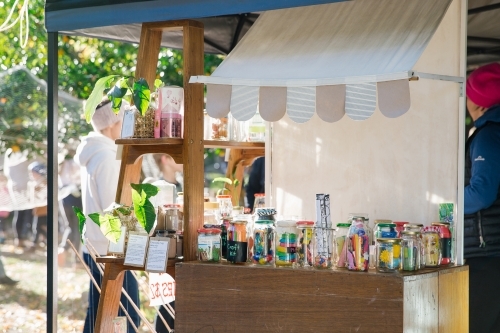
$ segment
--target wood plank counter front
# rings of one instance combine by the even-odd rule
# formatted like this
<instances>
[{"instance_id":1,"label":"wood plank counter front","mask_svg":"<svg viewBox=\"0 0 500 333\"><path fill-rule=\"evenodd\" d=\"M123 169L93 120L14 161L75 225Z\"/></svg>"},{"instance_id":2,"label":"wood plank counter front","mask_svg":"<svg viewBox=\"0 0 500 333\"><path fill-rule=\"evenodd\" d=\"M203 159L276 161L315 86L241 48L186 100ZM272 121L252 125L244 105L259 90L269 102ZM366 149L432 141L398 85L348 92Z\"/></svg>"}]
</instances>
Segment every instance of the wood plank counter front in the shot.
<instances>
[{"instance_id":1,"label":"wood plank counter front","mask_svg":"<svg viewBox=\"0 0 500 333\"><path fill-rule=\"evenodd\" d=\"M421 270L413 274L404 273L350 272L344 269L324 271L221 264L206 264L194 262L176 264L176 315L175 330L182 333L263 332L344 332L395 333L399 332L452 333L468 332L468 266L454 266Z\"/></svg>"}]
</instances>

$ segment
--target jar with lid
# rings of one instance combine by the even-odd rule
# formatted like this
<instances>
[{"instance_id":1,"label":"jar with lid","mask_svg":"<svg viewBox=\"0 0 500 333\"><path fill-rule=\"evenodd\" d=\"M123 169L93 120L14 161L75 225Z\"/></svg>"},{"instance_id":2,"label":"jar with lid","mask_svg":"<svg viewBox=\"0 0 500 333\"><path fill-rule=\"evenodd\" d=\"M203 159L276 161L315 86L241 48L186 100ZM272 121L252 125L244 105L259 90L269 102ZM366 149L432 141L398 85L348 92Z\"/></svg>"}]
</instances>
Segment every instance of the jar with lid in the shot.
<instances>
[{"instance_id":1,"label":"jar with lid","mask_svg":"<svg viewBox=\"0 0 500 333\"><path fill-rule=\"evenodd\" d=\"M334 242L335 246L334 263L337 267L345 267L346 251L346 245L347 245L345 241L348 234L351 223L338 223L336 228Z\"/></svg>"},{"instance_id":2,"label":"jar with lid","mask_svg":"<svg viewBox=\"0 0 500 333\"><path fill-rule=\"evenodd\" d=\"M249 134L248 132L249 141L256 142L261 142L265 141L265 134L266 128L264 120L262 118L259 113L256 113L252 118L250 121L249 128Z\"/></svg>"},{"instance_id":3,"label":"jar with lid","mask_svg":"<svg viewBox=\"0 0 500 333\"><path fill-rule=\"evenodd\" d=\"M165 206L164 204L165 210L165 225L167 230L172 230L176 231L181 230L179 223L180 217L179 219L180 211L180 205L178 204L166 204Z\"/></svg>"},{"instance_id":4,"label":"jar with lid","mask_svg":"<svg viewBox=\"0 0 500 333\"><path fill-rule=\"evenodd\" d=\"M274 221L272 220L256 220L254 225L252 234L253 238L253 246L252 255L251 259L253 264L266 265L273 265L274 263L275 232Z\"/></svg>"},{"instance_id":5,"label":"jar with lid","mask_svg":"<svg viewBox=\"0 0 500 333\"><path fill-rule=\"evenodd\" d=\"M298 236L297 253L297 263L299 267L304 268L313 268L313 245L314 221L297 221L296 224Z\"/></svg>"},{"instance_id":6,"label":"jar with lid","mask_svg":"<svg viewBox=\"0 0 500 333\"><path fill-rule=\"evenodd\" d=\"M221 258L221 230L216 228L201 228L197 230L198 234L198 260L205 262L220 262Z\"/></svg>"},{"instance_id":7,"label":"jar with lid","mask_svg":"<svg viewBox=\"0 0 500 333\"><path fill-rule=\"evenodd\" d=\"M222 118L211 118L211 139L214 140L219 140L228 141L229 139L229 127L228 120L227 116Z\"/></svg>"},{"instance_id":8,"label":"jar with lid","mask_svg":"<svg viewBox=\"0 0 500 333\"><path fill-rule=\"evenodd\" d=\"M296 252L298 236L297 234L296 221L292 220L280 220L276 222L275 258L275 265L278 267L293 267L297 262L297 256Z\"/></svg>"},{"instance_id":9,"label":"jar with lid","mask_svg":"<svg viewBox=\"0 0 500 333\"><path fill-rule=\"evenodd\" d=\"M219 219L218 213L219 209L219 204L216 202L204 202L204 226L219 225L222 223Z\"/></svg>"},{"instance_id":10,"label":"jar with lid","mask_svg":"<svg viewBox=\"0 0 500 333\"><path fill-rule=\"evenodd\" d=\"M409 222L401 221L395 221L393 222L396 226L397 237L400 238L401 236L401 232L404 231L404 226L408 224L409 224Z\"/></svg>"},{"instance_id":11,"label":"jar with lid","mask_svg":"<svg viewBox=\"0 0 500 333\"><path fill-rule=\"evenodd\" d=\"M248 258L248 237L249 231L247 230L248 224L248 220L240 216L234 219L229 221L230 224L227 233L227 261L234 263L245 263Z\"/></svg>"},{"instance_id":12,"label":"jar with lid","mask_svg":"<svg viewBox=\"0 0 500 333\"><path fill-rule=\"evenodd\" d=\"M334 229L332 228L316 227L314 228L313 251L313 267L319 269L327 269L333 267L333 255L334 251L333 246L333 239Z\"/></svg>"},{"instance_id":13,"label":"jar with lid","mask_svg":"<svg viewBox=\"0 0 500 333\"><path fill-rule=\"evenodd\" d=\"M436 227L439 233L440 238L441 258L440 265L446 265L452 263L452 241L451 232L449 228L450 223L444 222L433 222L431 225Z\"/></svg>"},{"instance_id":14,"label":"jar with lid","mask_svg":"<svg viewBox=\"0 0 500 333\"><path fill-rule=\"evenodd\" d=\"M378 219L374 221L374 224L372 228L373 242L372 246L373 244L374 246L377 236L376 237L377 230L377 225L380 224L391 224L393 223L392 220L386 219Z\"/></svg>"},{"instance_id":15,"label":"jar with lid","mask_svg":"<svg viewBox=\"0 0 500 333\"><path fill-rule=\"evenodd\" d=\"M401 236L401 251L402 271L417 271L420 267L420 251L421 253L419 235L416 231L402 231Z\"/></svg>"},{"instance_id":16,"label":"jar with lid","mask_svg":"<svg viewBox=\"0 0 500 333\"><path fill-rule=\"evenodd\" d=\"M220 220L225 219L233 216L232 215L233 208L231 195L217 195L217 200L219 209L218 214L219 221Z\"/></svg>"},{"instance_id":17,"label":"jar with lid","mask_svg":"<svg viewBox=\"0 0 500 333\"><path fill-rule=\"evenodd\" d=\"M355 219L352 223L349 230L349 233L346 239L347 240L346 253L346 266L349 270L360 271L367 271L369 268L369 251L370 241L369 237L366 232L366 225L359 219Z\"/></svg>"},{"instance_id":18,"label":"jar with lid","mask_svg":"<svg viewBox=\"0 0 500 333\"><path fill-rule=\"evenodd\" d=\"M258 208L262 208L266 207L265 200L265 194L263 193L257 193L253 196L255 197L253 209L254 214Z\"/></svg>"},{"instance_id":19,"label":"jar with lid","mask_svg":"<svg viewBox=\"0 0 500 333\"><path fill-rule=\"evenodd\" d=\"M369 218L368 214L364 213L350 213L349 216L349 220L351 221L351 225L355 222L359 222L363 223L364 227L363 228L366 236L368 236L369 241L369 245L374 244L375 239L374 234L372 228L370 228Z\"/></svg>"},{"instance_id":20,"label":"jar with lid","mask_svg":"<svg viewBox=\"0 0 500 333\"><path fill-rule=\"evenodd\" d=\"M424 251L425 265L427 267L439 267L441 259L441 254L439 234L437 230L432 227L425 227L422 234L423 240Z\"/></svg>"},{"instance_id":21,"label":"jar with lid","mask_svg":"<svg viewBox=\"0 0 500 333\"><path fill-rule=\"evenodd\" d=\"M229 138L230 141L245 142L249 141L249 125L250 121L240 121L233 117L232 113L231 112L228 116L230 125L229 128L230 129Z\"/></svg>"},{"instance_id":22,"label":"jar with lid","mask_svg":"<svg viewBox=\"0 0 500 333\"><path fill-rule=\"evenodd\" d=\"M400 269L401 259L401 239L397 238L378 238L376 244L377 271L382 272L395 272Z\"/></svg>"},{"instance_id":23,"label":"jar with lid","mask_svg":"<svg viewBox=\"0 0 500 333\"><path fill-rule=\"evenodd\" d=\"M157 230L155 236L158 237L165 237L169 238L168 259L172 259L177 257L177 236L174 230Z\"/></svg>"},{"instance_id":24,"label":"jar with lid","mask_svg":"<svg viewBox=\"0 0 500 333\"><path fill-rule=\"evenodd\" d=\"M375 239L384 238L397 238L396 224L390 223L378 223L376 226L375 232L374 237L375 235Z\"/></svg>"},{"instance_id":25,"label":"jar with lid","mask_svg":"<svg viewBox=\"0 0 500 333\"><path fill-rule=\"evenodd\" d=\"M412 223L408 223L404 225L404 230L407 231L417 231L422 232L423 224Z\"/></svg>"}]
</instances>

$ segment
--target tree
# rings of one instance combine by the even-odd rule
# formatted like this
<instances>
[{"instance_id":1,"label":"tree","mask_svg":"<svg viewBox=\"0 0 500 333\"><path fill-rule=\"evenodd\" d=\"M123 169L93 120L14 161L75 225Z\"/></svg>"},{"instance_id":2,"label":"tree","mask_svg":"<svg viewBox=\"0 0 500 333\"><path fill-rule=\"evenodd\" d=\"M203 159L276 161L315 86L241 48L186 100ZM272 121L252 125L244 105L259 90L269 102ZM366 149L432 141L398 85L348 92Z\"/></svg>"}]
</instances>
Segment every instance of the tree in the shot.
<instances>
[{"instance_id":1,"label":"tree","mask_svg":"<svg viewBox=\"0 0 500 333\"><path fill-rule=\"evenodd\" d=\"M66 36L60 35L58 41L58 58L59 88L77 98L84 100L88 98L97 80L102 77L113 74L128 76L134 74L137 58L138 45L89 38ZM33 0L29 6L29 41L26 49L20 48L19 27L15 26L9 30L0 34L0 72L19 65L25 66L34 75L43 80L47 80L47 33L44 27L44 0ZM0 93L0 115L11 130L7 136L5 127L0 127L0 153L11 147L39 152L34 145L27 144L28 141L36 142L42 146L46 136L46 103L41 100L35 104L22 95L16 96L16 100L23 105L6 111L7 104L2 105L1 100L12 101L10 96L1 94L13 94L7 89L2 89ZM160 51L157 78L163 81L165 85L183 85L183 73L182 69L183 57L182 51L163 48ZM60 141L66 143L88 133L90 127L82 120L83 110L60 108ZM205 55L205 73L210 74L224 58L216 55ZM12 5L12 2L4 2L5 6L0 7L0 18L5 18ZM35 111L25 112L27 103ZM16 86L12 80L12 87Z\"/></svg>"}]
</instances>

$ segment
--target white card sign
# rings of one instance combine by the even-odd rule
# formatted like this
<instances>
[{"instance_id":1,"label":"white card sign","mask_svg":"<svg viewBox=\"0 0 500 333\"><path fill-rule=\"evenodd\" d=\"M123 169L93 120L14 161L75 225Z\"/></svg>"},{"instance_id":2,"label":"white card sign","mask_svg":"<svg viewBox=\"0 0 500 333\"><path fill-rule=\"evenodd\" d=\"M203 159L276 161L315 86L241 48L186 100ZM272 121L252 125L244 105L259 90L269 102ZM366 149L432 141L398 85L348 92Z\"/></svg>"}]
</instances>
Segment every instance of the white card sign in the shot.
<instances>
[{"instance_id":1,"label":"white card sign","mask_svg":"<svg viewBox=\"0 0 500 333\"><path fill-rule=\"evenodd\" d=\"M169 244L170 238L166 237L153 237L149 239L149 244L147 254L147 260L145 270L149 272L163 273L166 272L167 267L168 255Z\"/></svg>"},{"instance_id":2,"label":"white card sign","mask_svg":"<svg viewBox=\"0 0 500 333\"><path fill-rule=\"evenodd\" d=\"M129 234L124 264L127 265L140 267L144 267L145 258L146 256L146 251L149 237L147 234L136 232L130 231Z\"/></svg>"},{"instance_id":3,"label":"white card sign","mask_svg":"<svg viewBox=\"0 0 500 333\"><path fill-rule=\"evenodd\" d=\"M149 273L149 286L150 306L156 306L164 304L169 303L175 300L175 289L176 285L175 281L172 276L166 273Z\"/></svg>"},{"instance_id":4,"label":"white card sign","mask_svg":"<svg viewBox=\"0 0 500 333\"><path fill-rule=\"evenodd\" d=\"M130 138L134 136L135 122L135 109L127 109L129 110L125 110L124 114L123 119L121 134L121 138Z\"/></svg>"}]
</instances>

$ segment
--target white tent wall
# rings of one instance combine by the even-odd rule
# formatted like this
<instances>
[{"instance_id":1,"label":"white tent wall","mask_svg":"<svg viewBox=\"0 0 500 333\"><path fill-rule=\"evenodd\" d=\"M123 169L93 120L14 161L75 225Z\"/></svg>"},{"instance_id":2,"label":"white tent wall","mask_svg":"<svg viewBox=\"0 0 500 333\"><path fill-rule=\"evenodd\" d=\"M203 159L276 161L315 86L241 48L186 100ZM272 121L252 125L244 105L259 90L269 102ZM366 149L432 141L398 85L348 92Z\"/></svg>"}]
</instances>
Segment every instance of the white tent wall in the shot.
<instances>
[{"instance_id":1,"label":"white tent wall","mask_svg":"<svg viewBox=\"0 0 500 333\"><path fill-rule=\"evenodd\" d=\"M267 161L272 177L268 177L269 203L284 215L293 215L307 219L315 220L315 193L329 193L331 200L331 216L334 223L345 221L350 213L368 213L371 219L388 219L428 224L438 219L438 203L447 202L458 203L459 185L463 172L458 166L463 147L459 147L460 118L463 114L464 100L460 95L460 84L453 82L422 79L410 83L411 108L404 116L392 119L384 117L377 108L372 117L364 121L354 121L345 115L340 121L332 124L323 121L315 114L311 120L303 124L294 123L287 116L270 126L272 133L270 140L271 159ZM458 76L463 75L465 58L462 34L466 31L461 27L465 13L465 0L454 0L435 34L414 68L422 72Z\"/></svg>"}]
</instances>

